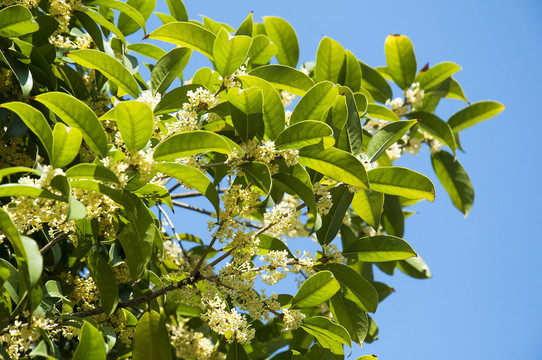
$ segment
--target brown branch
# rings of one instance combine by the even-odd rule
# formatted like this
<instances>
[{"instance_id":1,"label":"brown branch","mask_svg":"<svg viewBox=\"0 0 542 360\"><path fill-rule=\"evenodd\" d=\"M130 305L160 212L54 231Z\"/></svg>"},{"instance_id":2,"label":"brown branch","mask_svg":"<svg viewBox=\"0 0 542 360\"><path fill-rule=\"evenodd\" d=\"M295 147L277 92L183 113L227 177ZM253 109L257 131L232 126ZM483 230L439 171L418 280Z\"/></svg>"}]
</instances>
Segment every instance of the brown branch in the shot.
<instances>
[{"instance_id":1,"label":"brown branch","mask_svg":"<svg viewBox=\"0 0 542 360\"><path fill-rule=\"evenodd\" d=\"M173 205L198 212L211 216L213 213L207 210L197 207L187 204L173 200L172 203Z\"/></svg>"},{"instance_id":2,"label":"brown branch","mask_svg":"<svg viewBox=\"0 0 542 360\"><path fill-rule=\"evenodd\" d=\"M69 234L65 233L61 233L54 238L48 243L43 247L40 249L40 253L43 255L45 253L56 244L61 241L67 238Z\"/></svg>"},{"instance_id":3,"label":"brown branch","mask_svg":"<svg viewBox=\"0 0 542 360\"><path fill-rule=\"evenodd\" d=\"M192 192L189 192L174 194L171 195L171 199L176 199L193 197L202 196L204 195L200 192L196 191ZM227 189L225 188L224 188L217 190L218 193L222 193L226 191Z\"/></svg>"}]
</instances>

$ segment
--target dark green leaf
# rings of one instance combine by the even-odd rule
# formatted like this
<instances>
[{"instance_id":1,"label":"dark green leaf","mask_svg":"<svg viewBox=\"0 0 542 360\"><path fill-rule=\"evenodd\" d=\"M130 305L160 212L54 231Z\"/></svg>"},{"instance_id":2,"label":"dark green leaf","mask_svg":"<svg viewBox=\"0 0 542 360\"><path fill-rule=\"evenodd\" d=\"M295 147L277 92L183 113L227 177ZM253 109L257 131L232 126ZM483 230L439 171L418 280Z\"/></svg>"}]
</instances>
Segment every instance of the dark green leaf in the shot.
<instances>
[{"instance_id":1,"label":"dark green leaf","mask_svg":"<svg viewBox=\"0 0 542 360\"><path fill-rule=\"evenodd\" d=\"M403 260L397 262L397 266L401 271L410 276L415 278L422 279L431 278L432 276L429 268L421 257L417 256L418 257L413 257Z\"/></svg>"},{"instance_id":2,"label":"dark green leaf","mask_svg":"<svg viewBox=\"0 0 542 360\"><path fill-rule=\"evenodd\" d=\"M212 151L224 154L230 154L233 150L234 146L223 137L221 135L207 131L193 131L175 135L169 138L157 146L154 153L154 160L174 160L178 158L190 156L210 151ZM242 152L242 150L236 146L237 150Z\"/></svg>"},{"instance_id":3,"label":"dark green leaf","mask_svg":"<svg viewBox=\"0 0 542 360\"><path fill-rule=\"evenodd\" d=\"M435 136L450 148L455 153L456 146L453 132L449 124L440 119L439 117L431 113L425 112L420 112L416 111L406 115L410 119L417 119L421 120L418 124L422 129L427 130L430 134Z\"/></svg>"},{"instance_id":4,"label":"dark green leaf","mask_svg":"<svg viewBox=\"0 0 542 360\"><path fill-rule=\"evenodd\" d=\"M417 120L411 120L409 121L399 121L390 123L381 128L374 134L369 142L367 149L367 154L370 158L369 162L373 162L377 160L387 148L398 141L411 127L417 123Z\"/></svg>"},{"instance_id":5,"label":"dark green leaf","mask_svg":"<svg viewBox=\"0 0 542 360\"><path fill-rule=\"evenodd\" d=\"M262 190L265 195L268 195L271 190L272 186L271 172L266 164L259 162L254 161L241 164L240 167L247 176L249 180L253 181L255 186Z\"/></svg>"},{"instance_id":6,"label":"dark green leaf","mask_svg":"<svg viewBox=\"0 0 542 360\"><path fill-rule=\"evenodd\" d=\"M153 310L150 310L142 315L136 327L133 342L133 349L132 356L133 360L166 360L171 359L171 346L168 331L165 323L160 314Z\"/></svg>"},{"instance_id":7,"label":"dark green leaf","mask_svg":"<svg viewBox=\"0 0 542 360\"><path fill-rule=\"evenodd\" d=\"M291 301L291 307L304 308L316 306L329 299L340 289L340 285L333 275L330 271L320 271L305 280L294 297Z\"/></svg>"},{"instance_id":8,"label":"dark green leaf","mask_svg":"<svg viewBox=\"0 0 542 360\"><path fill-rule=\"evenodd\" d=\"M384 199L384 194L375 191L361 190L356 192L353 198L352 203L352 208L364 221L375 229L375 231L378 231L380 224L381 214L383 209Z\"/></svg>"},{"instance_id":9,"label":"dark green leaf","mask_svg":"<svg viewBox=\"0 0 542 360\"><path fill-rule=\"evenodd\" d=\"M173 81L178 77L182 78L182 71L190 59L192 51L188 48L178 47L170 51L158 60L151 73L151 87L154 93L164 93Z\"/></svg>"},{"instance_id":10,"label":"dark green leaf","mask_svg":"<svg viewBox=\"0 0 542 360\"><path fill-rule=\"evenodd\" d=\"M368 320L367 315L354 301L350 300L340 293L336 293L330 300L330 309L335 320L348 331L352 340L361 346L362 346L368 329Z\"/></svg>"},{"instance_id":11,"label":"dark green leaf","mask_svg":"<svg viewBox=\"0 0 542 360\"><path fill-rule=\"evenodd\" d=\"M114 272L111 264L100 255L96 250L92 249L87 255L86 263L90 273L95 282L100 294L101 302L106 316L109 316L113 314L116 308L119 298L119 292Z\"/></svg>"},{"instance_id":12,"label":"dark green leaf","mask_svg":"<svg viewBox=\"0 0 542 360\"><path fill-rule=\"evenodd\" d=\"M362 71L362 86L370 92L374 99L384 104L388 99L392 99L393 95L391 88L386 79L377 71L363 62L359 61Z\"/></svg>"},{"instance_id":13,"label":"dark green leaf","mask_svg":"<svg viewBox=\"0 0 542 360\"><path fill-rule=\"evenodd\" d=\"M190 84L173 89L169 91L161 97L160 102L156 106L154 110L154 115L166 114L174 112L180 110L183 106L183 104L189 102L189 98L187 94L190 91L195 91L202 85L196 84Z\"/></svg>"},{"instance_id":14,"label":"dark green leaf","mask_svg":"<svg viewBox=\"0 0 542 360\"><path fill-rule=\"evenodd\" d=\"M105 343L101 334L91 323L85 322L81 328L81 331L79 335L79 344L73 355L73 360L106 360L106 350Z\"/></svg>"},{"instance_id":15,"label":"dark green leaf","mask_svg":"<svg viewBox=\"0 0 542 360\"><path fill-rule=\"evenodd\" d=\"M20 5L12 5L0 10L0 36L5 37L14 37L38 31L39 27L38 23L33 20L32 12L24 6Z\"/></svg>"},{"instance_id":16,"label":"dark green leaf","mask_svg":"<svg viewBox=\"0 0 542 360\"><path fill-rule=\"evenodd\" d=\"M353 197L353 193L350 192L347 187L344 186L331 190L332 207L327 214L322 216L322 224L320 228L317 232L317 238L320 244L329 244L335 237L339 231L343 221L346 212L350 206Z\"/></svg>"},{"instance_id":17,"label":"dark green leaf","mask_svg":"<svg viewBox=\"0 0 542 360\"><path fill-rule=\"evenodd\" d=\"M327 349L330 349L332 353L339 355L343 355L343 349L341 344L345 344L351 348L351 339L349 333L344 327L333 322L328 317L318 316L314 316L309 318L305 318L303 322L303 329L312 335L316 337L321 346Z\"/></svg>"},{"instance_id":18,"label":"dark green leaf","mask_svg":"<svg viewBox=\"0 0 542 360\"><path fill-rule=\"evenodd\" d=\"M121 10L118 20L118 26L121 31L126 35L130 35L138 30L142 27L136 20L132 18L131 13L127 13ZM127 0L126 4L136 9L146 22L150 16L155 8L156 4L156 0ZM139 22L141 20L138 16Z\"/></svg>"},{"instance_id":19,"label":"dark green leaf","mask_svg":"<svg viewBox=\"0 0 542 360\"><path fill-rule=\"evenodd\" d=\"M232 344L231 344L226 357L226 360L249 360L249 358L247 354L242 345L237 342L236 342Z\"/></svg>"}]
</instances>

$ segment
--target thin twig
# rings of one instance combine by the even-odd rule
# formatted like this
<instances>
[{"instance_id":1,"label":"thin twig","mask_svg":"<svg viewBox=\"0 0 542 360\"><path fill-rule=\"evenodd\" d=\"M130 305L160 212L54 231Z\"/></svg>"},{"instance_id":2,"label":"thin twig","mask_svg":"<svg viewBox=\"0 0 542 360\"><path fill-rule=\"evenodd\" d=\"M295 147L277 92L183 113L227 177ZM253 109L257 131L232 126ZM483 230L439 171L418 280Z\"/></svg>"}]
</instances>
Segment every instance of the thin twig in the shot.
<instances>
[{"instance_id":1,"label":"thin twig","mask_svg":"<svg viewBox=\"0 0 542 360\"><path fill-rule=\"evenodd\" d=\"M58 235L52 240L43 247L40 249L40 253L43 254L46 252L56 244L60 241L66 239L68 235L67 233L61 233Z\"/></svg>"},{"instance_id":2,"label":"thin twig","mask_svg":"<svg viewBox=\"0 0 542 360\"><path fill-rule=\"evenodd\" d=\"M173 223L161 205L158 202L157 206L160 212L160 214L163 214L168 224L172 230L175 238L178 242L180 246L182 252L185 257L189 257L182 244L182 243Z\"/></svg>"},{"instance_id":3,"label":"thin twig","mask_svg":"<svg viewBox=\"0 0 542 360\"><path fill-rule=\"evenodd\" d=\"M192 192L189 192L174 194L171 195L171 199L176 199L193 197L202 196L204 195L200 192L196 191ZM222 193L226 191L227 189L225 188L224 188L217 190L218 193Z\"/></svg>"},{"instance_id":4,"label":"thin twig","mask_svg":"<svg viewBox=\"0 0 542 360\"><path fill-rule=\"evenodd\" d=\"M207 210L197 207L187 204L173 200L172 203L173 205L177 206L191 210L205 214L211 216L213 213Z\"/></svg>"}]
</instances>

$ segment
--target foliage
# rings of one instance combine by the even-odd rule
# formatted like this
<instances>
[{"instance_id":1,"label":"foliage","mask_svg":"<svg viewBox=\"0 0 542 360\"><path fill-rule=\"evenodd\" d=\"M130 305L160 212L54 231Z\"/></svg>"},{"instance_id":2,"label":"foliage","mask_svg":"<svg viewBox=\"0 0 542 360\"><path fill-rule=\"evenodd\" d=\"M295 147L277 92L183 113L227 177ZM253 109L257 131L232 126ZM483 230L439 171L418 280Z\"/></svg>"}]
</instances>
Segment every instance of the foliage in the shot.
<instances>
[{"instance_id":1,"label":"foliage","mask_svg":"<svg viewBox=\"0 0 542 360\"><path fill-rule=\"evenodd\" d=\"M203 22L190 20L181 0L166 0L170 14L156 13L164 25L152 31L144 27L155 6L154 0L65 1L5 0L0 3L0 181L0 322L0 352L7 358L33 357L91 359L119 358L248 359L301 359L344 358L344 347L375 340L379 330L370 315L394 289L373 279L374 266L391 275L396 268L415 278L430 278L428 267L403 237L406 207L436 196L430 179L410 169L392 165L403 153L417 154L424 143L429 146L434 170L457 208L467 216L475 196L468 175L455 156L460 146L459 132L504 110L501 104L491 101L469 103L445 122L434 113L440 101L449 98L468 102L459 83L452 76L461 68L449 61L419 70L412 43L405 35L391 35L385 40L386 67L372 68L331 38L322 38L314 62L299 64L299 48L295 31L283 18L269 17L256 24L251 13L237 29L203 16ZM183 211L196 211L210 217L208 236L200 238L175 227L163 205ZM210 59L212 67L200 67L189 81L182 72L195 51ZM293 294L269 294L290 273L302 281ZM315 238L319 251L312 253L287 245L286 237ZM198 195L208 200L206 209L178 201ZM151 72L148 83L139 71L142 64ZM131 42L132 34L146 33L143 41ZM399 87L401 96L393 99L392 83ZM258 292L264 283L269 292Z\"/></svg>"}]
</instances>

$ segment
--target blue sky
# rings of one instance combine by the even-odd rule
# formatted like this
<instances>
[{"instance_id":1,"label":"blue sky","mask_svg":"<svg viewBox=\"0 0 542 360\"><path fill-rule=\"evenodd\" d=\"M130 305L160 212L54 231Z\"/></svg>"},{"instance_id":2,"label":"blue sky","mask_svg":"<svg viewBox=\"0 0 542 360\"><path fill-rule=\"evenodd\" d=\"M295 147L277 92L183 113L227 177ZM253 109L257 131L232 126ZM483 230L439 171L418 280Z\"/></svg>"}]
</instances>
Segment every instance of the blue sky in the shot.
<instances>
[{"instance_id":1,"label":"blue sky","mask_svg":"<svg viewBox=\"0 0 542 360\"><path fill-rule=\"evenodd\" d=\"M431 169L428 151L401 160L401 164L414 168L435 180L438 196L434 203L420 204L414 208L419 214L408 219L405 237L432 268L433 278L429 280L415 280L398 273L392 277L379 273L378 278L394 287L396 292L382 303L374 317L380 328L379 340L353 353L350 360L362 354L377 354L379 359L433 360L462 359L542 359L540 339L542 332L542 285L540 265L542 239L535 225L539 224L541 164L537 158L541 148L535 137L542 131L538 87L542 78L542 3L534 0L498 1L463 0L447 1L341 1L246 1L195 1L185 0L190 18L200 19L200 14L236 27L252 10L256 21L267 15L283 17L293 25L300 41L300 61L314 60L318 43L323 36L331 37L353 52L357 57L372 66L385 66L384 41L388 34L397 33L409 36L414 44L419 66L447 61L458 63L464 69L456 76L470 101L495 100L507 105L505 111L497 117L462 132L462 144L467 152L457 155L470 176L476 191L475 204L467 220L455 209ZM439 114L445 119L465 105L457 100L448 100L448 105L440 108ZM159 0L159 11L165 12L165 1Z\"/></svg>"}]
</instances>

